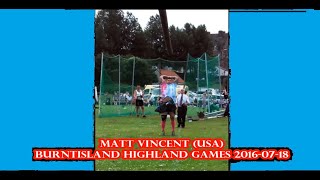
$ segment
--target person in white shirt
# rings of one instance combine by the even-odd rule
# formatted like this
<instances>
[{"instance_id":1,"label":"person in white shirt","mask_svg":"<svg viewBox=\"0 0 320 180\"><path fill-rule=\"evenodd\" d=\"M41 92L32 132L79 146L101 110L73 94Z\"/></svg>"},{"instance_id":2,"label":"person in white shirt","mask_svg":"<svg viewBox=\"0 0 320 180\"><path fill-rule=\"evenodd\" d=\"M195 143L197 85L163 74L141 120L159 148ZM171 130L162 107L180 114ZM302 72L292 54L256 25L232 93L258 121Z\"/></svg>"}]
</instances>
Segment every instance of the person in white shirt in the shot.
<instances>
[{"instance_id":1,"label":"person in white shirt","mask_svg":"<svg viewBox=\"0 0 320 180\"><path fill-rule=\"evenodd\" d=\"M150 93L148 99L147 104L148 102L148 107L153 106L153 102L154 100L152 94L153 93Z\"/></svg>"},{"instance_id":2,"label":"person in white shirt","mask_svg":"<svg viewBox=\"0 0 320 180\"><path fill-rule=\"evenodd\" d=\"M125 96L124 94L125 97L126 105L130 104L128 103L131 102L132 98L129 93L130 92L126 92Z\"/></svg>"},{"instance_id":3,"label":"person in white shirt","mask_svg":"<svg viewBox=\"0 0 320 180\"><path fill-rule=\"evenodd\" d=\"M202 95L202 105L203 111L207 111L207 98L208 94L206 89L206 93L205 91Z\"/></svg>"},{"instance_id":4,"label":"person in white shirt","mask_svg":"<svg viewBox=\"0 0 320 180\"><path fill-rule=\"evenodd\" d=\"M187 106L190 102L189 103L189 98L187 94L185 94L185 90L183 89L181 89L181 91L179 95L177 96L176 100L176 104L178 108L177 123L178 121L178 128L180 127L184 128L185 127L185 123L187 110Z\"/></svg>"},{"instance_id":5,"label":"person in white shirt","mask_svg":"<svg viewBox=\"0 0 320 180\"><path fill-rule=\"evenodd\" d=\"M137 85L137 87L135 91L134 92L134 96L136 107L136 114L138 118L139 116L139 108L141 108L142 113L142 117L146 117L144 113L144 105L143 98L144 94L142 90L141 89L140 85Z\"/></svg>"}]
</instances>

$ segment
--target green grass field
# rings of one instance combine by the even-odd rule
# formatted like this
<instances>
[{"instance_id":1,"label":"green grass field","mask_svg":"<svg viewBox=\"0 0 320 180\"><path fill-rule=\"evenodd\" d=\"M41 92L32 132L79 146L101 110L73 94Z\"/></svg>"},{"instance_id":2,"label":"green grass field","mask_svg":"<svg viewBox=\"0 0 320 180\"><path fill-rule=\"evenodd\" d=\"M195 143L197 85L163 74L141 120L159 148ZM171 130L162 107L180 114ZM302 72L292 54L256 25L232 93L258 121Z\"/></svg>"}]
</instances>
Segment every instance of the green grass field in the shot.
<instances>
[{"instance_id":1,"label":"green grass field","mask_svg":"<svg viewBox=\"0 0 320 180\"><path fill-rule=\"evenodd\" d=\"M134 116L120 117L100 118L96 116L95 132L96 134L96 146L98 138L171 138L170 131L171 133L171 125L169 119L167 121L166 131L168 135L164 136L161 135L160 116L158 115L153 115L146 118L139 118ZM104 160L96 161L96 171L228 171L228 161L222 160L194 160L190 158L186 160ZM186 126L184 129L180 128L176 128L176 133L175 138L223 138L227 145L229 140L228 133L228 118L219 118L217 119L211 119L200 121L186 122Z\"/></svg>"},{"instance_id":2,"label":"green grass field","mask_svg":"<svg viewBox=\"0 0 320 180\"><path fill-rule=\"evenodd\" d=\"M133 105L117 105L119 106L111 105L101 105L101 109L100 110L101 112L99 117L117 117L122 116L127 117L133 115L131 114L135 114L135 106ZM197 119L197 112L203 111L203 109L199 107L192 106L188 106L188 116L192 116L192 117ZM148 115L158 115L158 112L155 112L155 110L157 106L151 106L149 107L145 106L145 114Z\"/></svg>"}]
</instances>

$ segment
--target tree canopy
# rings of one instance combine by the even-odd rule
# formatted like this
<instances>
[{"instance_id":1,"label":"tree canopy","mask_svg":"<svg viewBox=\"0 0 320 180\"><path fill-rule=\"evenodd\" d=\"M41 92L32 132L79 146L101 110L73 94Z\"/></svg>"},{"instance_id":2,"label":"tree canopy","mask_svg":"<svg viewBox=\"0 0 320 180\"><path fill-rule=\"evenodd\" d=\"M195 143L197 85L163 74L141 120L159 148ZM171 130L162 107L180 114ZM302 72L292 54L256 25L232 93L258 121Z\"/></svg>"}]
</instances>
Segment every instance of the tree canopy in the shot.
<instances>
[{"instance_id":1,"label":"tree canopy","mask_svg":"<svg viewBox=\"0 0 320 180\"><path fill-rule=\"evenodd\" d=\"M151 59L158 58L169 59L175 61L186 61L187 55L189 54L194 57L198 57L205 53L212 55L215 46L220 49L224 44L219 40L214 40L207 30L205 25L200 25L196 27L193 24L186 22L183 28L176 27L173 25L169 27L169 32L172 44L173 54L169 56L166 49L165 41L161 24L161 20L159 15L151 16L145 29L142 28L134 14L120 10L99 10L95 18L95 68L95 84L98 85L100 80L101 58L101 53L103 52L110 55L135 56L140 58ZM129 80L130 76L128 73L125 77ZM130 66L125 68L131 68ZM151 72L145 72L148 74ZM141 75L145 76L146 74Z\"/></svg>"}]
</instances>

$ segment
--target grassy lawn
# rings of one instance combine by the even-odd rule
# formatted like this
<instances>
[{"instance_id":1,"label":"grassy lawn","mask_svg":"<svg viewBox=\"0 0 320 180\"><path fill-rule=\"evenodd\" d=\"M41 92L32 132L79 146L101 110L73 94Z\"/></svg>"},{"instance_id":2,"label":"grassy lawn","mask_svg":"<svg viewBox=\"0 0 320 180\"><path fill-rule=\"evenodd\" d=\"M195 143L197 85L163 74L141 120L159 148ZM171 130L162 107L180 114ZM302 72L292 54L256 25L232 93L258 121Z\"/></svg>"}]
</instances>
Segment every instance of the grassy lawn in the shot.
<instances>
[{"instance_id":1,"label":"grassy lawn","mask_svg":"<svg viewBox=\"0 0 320 180\"><path fill-rule=\"evenodd\" d=\"M134 116L120 117L100 118L96 116L95 132L96 134L96 143L99 138L171 138L171 125L169 119L167 121L166 131L168 135L164 136L161 136L160 115L153 115L146 118L138 118ZM196 160L188 159L186 160L110 160L96 161L96 171L228 171L228 161L222 160ZM228 145L228 118L219 118L217 119L212 119L201 121L186 122L186 126L184 129L176 128L176 134L175 138L223 138Z\"/></svg>"},{"instance_id":2,"label":"grassy lawn","mask_svg":"<svg viewBox=\"0 0 320 180\"><path fill-rule=\"evenodd\" d=\"M97 117L118 117L120 116L127 117L135 114L135 106L133 105L101 105L101 107L100 112L101 110L100 116L97 115ZM192 117L197 119L197 112L203 111L202 107L188 106L188 116L192 116ZM150 116L151 115L158 115L158 112L155 112L155 110L157 106L152 106L148 107L146 106L144 107L145 111L145 114ZM98 105L96 107L98 110Z\"/></svg>"}]
</instances>

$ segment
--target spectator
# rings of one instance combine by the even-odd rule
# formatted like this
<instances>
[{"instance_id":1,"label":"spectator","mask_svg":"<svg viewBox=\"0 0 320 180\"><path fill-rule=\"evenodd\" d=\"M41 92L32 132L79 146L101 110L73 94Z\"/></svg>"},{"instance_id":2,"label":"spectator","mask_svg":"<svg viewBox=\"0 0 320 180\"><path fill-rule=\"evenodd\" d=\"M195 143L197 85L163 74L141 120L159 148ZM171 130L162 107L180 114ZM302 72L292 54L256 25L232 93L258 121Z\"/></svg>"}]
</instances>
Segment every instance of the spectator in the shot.
<instances>
[{"instance_id":1,"label":"spectator","mask_svg":"<svg viewBox=\"0 0 320 180\"><path fill-rule=\"evenodd\" d=\"M139 109L141 109L142 117L146 117L144 113L144 106L143 97L144 95L142 90L141 89L140 85L137 85L136 90L134 92L134 97L136 108L136 114L138 118L139 116Z\"/></svg>"},{"instance_id":2,"label":"spectator","mask_svg":"<svg viewBox=\"0 0 320 180\"><path fill-rule=\"evenodd\" d=\"M178 114L177 118L178 126L177 125L178 129L180 127L184 128L185 126L185 122L187 111L187 106L190 102L189 103L189 98L185 92L184 89L181 89L180 93L177 97L177 99L176 104L178 108Z\"/></svg>"}]
</instances>

